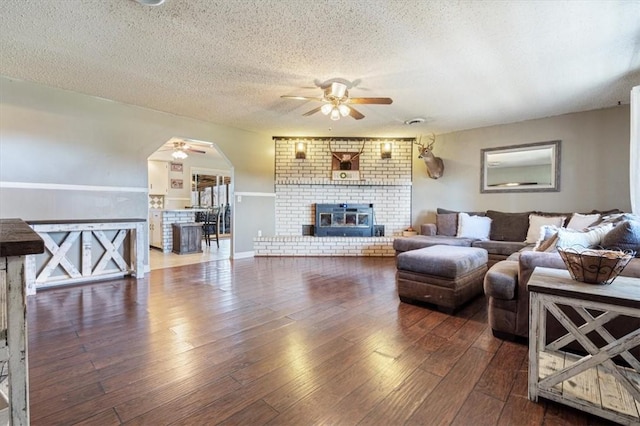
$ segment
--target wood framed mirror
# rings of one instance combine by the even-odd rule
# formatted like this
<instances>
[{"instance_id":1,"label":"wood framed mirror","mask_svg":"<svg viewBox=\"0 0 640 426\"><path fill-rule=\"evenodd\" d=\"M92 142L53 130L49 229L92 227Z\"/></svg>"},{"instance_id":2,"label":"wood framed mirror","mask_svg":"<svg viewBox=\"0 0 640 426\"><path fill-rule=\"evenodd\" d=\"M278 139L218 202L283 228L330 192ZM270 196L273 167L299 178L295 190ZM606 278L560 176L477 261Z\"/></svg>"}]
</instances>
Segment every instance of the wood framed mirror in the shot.
<instances>
[{"instance_id":1,"label":"wood framed mirror","mask_svg":"<svg viewBox=\"0 0 640 426\"><path fill-rule=\"evenodd\" d=\"M480 193L524 192L560 192L560 152L561 140L551 141L492 148L481 149L481 168Z\"/></svg>"}]
</instances>

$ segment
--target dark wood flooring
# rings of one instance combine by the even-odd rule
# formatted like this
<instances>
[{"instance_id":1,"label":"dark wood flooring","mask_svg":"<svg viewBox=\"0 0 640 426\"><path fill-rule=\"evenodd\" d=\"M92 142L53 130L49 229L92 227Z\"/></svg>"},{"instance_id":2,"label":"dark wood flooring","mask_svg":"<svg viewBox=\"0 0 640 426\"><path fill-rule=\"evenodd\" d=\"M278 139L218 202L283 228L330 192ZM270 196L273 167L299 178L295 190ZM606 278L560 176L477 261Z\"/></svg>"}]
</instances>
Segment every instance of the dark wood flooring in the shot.
<instances>
[{"instance_id":1,"label":"dark wood flooring","mask_svg":"<svg viewBox=\"0 0 640 426\"><path fill-rule=\"evenodd\" d=\"M487 324L485 298L478 298L454 316L397 301L394 258L257 258L231 261L220 261L152 271L144 280L127 279L39 292L28 301L31 419L33 425L109 425L114 424L149 425L174 424L187 425L298 425L321 424L348 425L570 425L606 424L603 420L551 402L531 403L527 398L527 346L493 338Z\"/></svg>"}]
</instances>

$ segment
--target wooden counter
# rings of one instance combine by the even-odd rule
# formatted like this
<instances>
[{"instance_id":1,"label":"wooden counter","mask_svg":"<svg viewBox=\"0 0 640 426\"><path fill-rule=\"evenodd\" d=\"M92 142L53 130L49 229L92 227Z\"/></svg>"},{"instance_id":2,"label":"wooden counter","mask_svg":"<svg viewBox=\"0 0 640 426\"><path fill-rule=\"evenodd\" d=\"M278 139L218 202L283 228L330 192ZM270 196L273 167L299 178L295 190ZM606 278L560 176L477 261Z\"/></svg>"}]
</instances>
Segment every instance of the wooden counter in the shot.
<instances>
[{"instance_id":1,"label":"wooden counter","mask_svg":"<svg viewBox=\"0 0 640 426\"><path fill-rule=\"evenodd\" d=\"M38 254L44 252L44 241L25 222L19 219L0 219L0 364L7 364L8 377L0 385L0 422L4 424L29 425L29 406L28 369L27 365L28 353L26 333L27 329L26 318L26 287L24 273L26 256Z\"/></svg>"},{"instance_id":2,"label":"wooden counter","mask_svg":"<svg viewBox=\"0 0 640 426\"><path fill-rule=\"evenodd\" d=\"M44 252L44 241L31 229L27 223L19 219L0 219L0 257L19 256L32 254L36 254Z\"/></svg>"}]
</instances>

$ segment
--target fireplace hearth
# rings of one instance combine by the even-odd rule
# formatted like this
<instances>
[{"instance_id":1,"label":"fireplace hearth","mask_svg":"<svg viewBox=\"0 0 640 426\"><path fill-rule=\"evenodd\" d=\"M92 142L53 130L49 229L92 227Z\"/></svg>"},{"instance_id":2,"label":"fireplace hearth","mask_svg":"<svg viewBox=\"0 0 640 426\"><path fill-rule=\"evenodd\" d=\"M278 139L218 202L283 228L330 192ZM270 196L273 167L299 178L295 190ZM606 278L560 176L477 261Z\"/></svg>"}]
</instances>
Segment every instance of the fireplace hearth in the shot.
<instances>
[{"instance_id":1,"label":"fireplace hearth","mask_svg":"<svg viewBox=\"0 0 640 426\"><path fill-rule=\"evenodd\" d=\"M321 237L336 236L359 237L370 237L374 235L374 221L373 204L356 204L345 203L341 204L316 204L316 211L315 236Z\"/></svg>"}]
</instances>

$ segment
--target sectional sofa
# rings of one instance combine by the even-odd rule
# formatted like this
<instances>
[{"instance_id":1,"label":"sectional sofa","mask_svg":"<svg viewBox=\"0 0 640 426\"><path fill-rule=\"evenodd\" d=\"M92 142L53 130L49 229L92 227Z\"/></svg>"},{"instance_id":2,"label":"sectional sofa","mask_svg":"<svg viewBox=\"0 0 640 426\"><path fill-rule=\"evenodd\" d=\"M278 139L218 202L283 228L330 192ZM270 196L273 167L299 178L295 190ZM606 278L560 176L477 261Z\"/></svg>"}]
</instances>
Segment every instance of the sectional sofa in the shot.
<instances>
[{"instance_id":1,"label":"sectional sofa","mask_svg":"<svg viewBox=\"0 0 640 426\"><path fill-rule=\"evenodd\" d=\"M497 211L461 212L438 208L436 216L436 223L428 223L420 226L420 235L412 237L402 237L394 240L394 248L397 253L437 245L450 245L482 248L487 250L489 258L489 267L499 261L504 260L510 255L523 249L529 244L525 242L529 226L529 215L535 212L507 213ZM458 234L460 212L470 217L487 218L490 225L489 232L486 239L472 228L469 233Z\"/></svg>"},{"instance_id":2,"label":"sectional sofa","mask_svg":"<svg viewBox=\"0 0 640 426\"><path fill-rule=\"evenodd\" d=\"M450 245L485 248L488 252L489 268L484 278L484 293L488 300L488 319L493 332L497 337L513 339L528 338L529 297L526 285L536 266L567 269L557 250L559 234L565 239L564 243L576 242L584 246L586 241L593 243L588 245L636 251L636 256L623 271L621 275L640 278L640 217L615 210L580 213L527 212L509 213L489 210L485 212L457 212L438 208L435 224L421 225L421 235L395 239L394 246L396 253L438 245ZM459 219L474 216L478 222L483 221L483 226L489 226L489 230L483 229L484 234L473 234L479 229L473 229L461 234ZM621 324L621 328L637 327L639 324ZM548 225L556 220L556 226Z\"/></svg>"}]
</instances>

